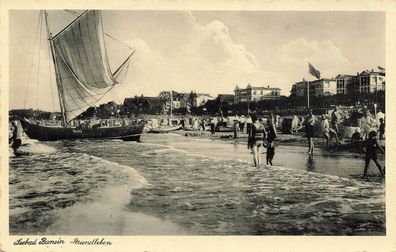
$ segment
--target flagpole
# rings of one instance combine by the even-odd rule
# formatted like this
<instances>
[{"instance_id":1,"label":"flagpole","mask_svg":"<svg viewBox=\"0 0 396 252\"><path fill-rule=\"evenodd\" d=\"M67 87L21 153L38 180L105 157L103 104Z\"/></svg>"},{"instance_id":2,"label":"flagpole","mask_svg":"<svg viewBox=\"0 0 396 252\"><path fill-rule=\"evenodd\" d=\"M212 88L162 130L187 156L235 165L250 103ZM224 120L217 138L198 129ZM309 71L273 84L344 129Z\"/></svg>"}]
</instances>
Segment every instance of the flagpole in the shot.
<instances>
[{"instance_id":1,"label":"flagpole","mask_svg":"<svg viewBox=\"0 0 396 252\"><path fill-rule=\"evenodd\" d=\"M307 85L307 108L311 107L310 106L309 93L309 83L310 82L306 81Z\"/></svg>"}]
</instances>

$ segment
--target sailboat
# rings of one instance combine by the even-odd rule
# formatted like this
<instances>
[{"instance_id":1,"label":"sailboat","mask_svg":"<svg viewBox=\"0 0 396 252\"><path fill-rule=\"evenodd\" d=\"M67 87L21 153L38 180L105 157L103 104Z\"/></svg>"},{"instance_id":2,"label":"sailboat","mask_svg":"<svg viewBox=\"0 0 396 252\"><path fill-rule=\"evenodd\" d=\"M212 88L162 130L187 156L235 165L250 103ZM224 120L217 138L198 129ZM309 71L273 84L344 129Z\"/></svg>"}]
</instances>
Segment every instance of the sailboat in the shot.
<instances>
[{"instance_id":1,"label":"sailboat","mask_svg":"<svg viewBox=\"0 0 396 252\"><path fill-rule=\"evenodd\" d=\"M152 128L147 132L152 133L166 133L178 130L182 128L182 125L180 124L178 125L161 125L157 127ZM170 107L170 118L169 122L172 122L172 118L173 114L172 110L173 108L173 91L172 89L169 93Z\"/></svg>"},{"instance_id":2,"label":"sailboat","mask_svg":"<svg viewBox=\"0 0 396 252\"><path fill-rule=\"evenodd\" d=\"M54 36L49 30L47 12L44 10L44 14L51 57L54 65L58 96L61 110L62 120L62 126L56 127L50 127L36 124L25 118L21 120L22 127L26 133L30 138L45 141L51 141L67 139L95 138L110 139L118 139L132 141L136 141L140 140L144 125L143 121L132 125L128 125L108 127L73 127L70 122L82 113L99 102L109 91L124 80L126 76L130 59L134 52L130 53L114 73L111 72L104 40L104 34L102 24L102 15L100 10L86 10Z\"/></svg>"}]
</instances>

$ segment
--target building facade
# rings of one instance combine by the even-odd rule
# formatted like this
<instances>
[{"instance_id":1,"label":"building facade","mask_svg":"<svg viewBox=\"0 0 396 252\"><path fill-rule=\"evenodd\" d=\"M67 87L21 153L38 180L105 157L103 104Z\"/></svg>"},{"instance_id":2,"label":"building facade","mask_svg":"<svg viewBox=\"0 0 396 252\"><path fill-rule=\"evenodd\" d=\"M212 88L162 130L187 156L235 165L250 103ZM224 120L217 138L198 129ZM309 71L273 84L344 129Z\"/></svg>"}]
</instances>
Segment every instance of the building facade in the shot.
<instances>
[{"instance_id":1,"label":"building facade","mask_svg":"<svg viewBox=\"0 0 396 252\"><path fill-rule=\"evenodd\" d=\"M336 81L336 86L337 90L336 93L339 94L345 94L350 93L351 88L352 84L352 80L354 76L350 75L340 74L339 75L335 77Z\"/></svg>"},{"instance_id":2,"label":"building facade","mask_svg":"<svg viewBox=\"0 0 396 252\"><path fill-rule=\"evenodd\" d=\"M249 84L248 84L246 88L239 88L237 85L235 89L234 90L235 98L234 103L247 102L265 100L272 99L276 99L280 98L280 90L281 89L268 86L266 87L255 87Z\"/></svg>"},{"instance_id":3,"label":"building facade","mask_svg":"<svg viewBox=\"0 0 396 252\"><path fill-rule=\"evenodd\" d=\"M381 90L385 90L386 79L385 70L374 71L373 69L363 71L354 75L339 74L335 78L329 79L325 78L309 82L310 94L316 96L328 95L337 94L350 94L373 93ZM291 96L307 96L307 82L302 81L296 83L292 85Z\"/></svg>"},{"instance_id":4,"label":"building facade","mask_svg":"<svg viewBox=\"0 0 396 252\"><path fill-rule=\"evenodd\" d=\"M301 97L306 96L307 90L307 86L309 82L305 81L299 81L301 82L296 82L296 83L292 85L291 94L292 96Z\"/></svg>"},{"instance_id":5,"label":"building facade","mask_svg":"<svg viewBox=\"0 0 396 252\"><path fill-rule=\"evenodd\" d=\"M336 80L334 79L320 78L322 79L315 80L310 82L310 89L312 86L312 89L310 91L312 95L317 97L322 96L332 95L336 94L337 91L336 86Z\"/></svg>"},{"instance_id":6,"label":"building facade","mask_svg":"<svg viewBox=\"0 0 396 252\"><path fill-rule=\"evenodd\" d=\"M371 71L367 70L362 72L358 75L358 88L356 91L359 93L373 93L380 90L385 90L385 81L386 83L385 76L385 72L379 71L375 71L372 69Z\"/></svg>"},{"instance_id":7,"label":"building facade","mask_svg":"<svg viewBox=\"0 0 396 252\"><path fill-rule=\"evenodd\" d=\"M296 83L292 85L291 94L291 95L299 97L302 97L307 96L308 90L308 84L309 86L309 92L310 96L324 96L336 94L337 90L336 86L336 80L334 79L322 78L317 80L311 81L301 81Z\"/></svg>"},{"instance_id":8,"label":"building facade","mask_svg":"<svg viewBox=\"0 0 396 252\"><path fill-rule=\"evenodd\" d=\"M217 99L220 104L224 103L228 103L226 104L230 105L234 104L235 98L235 96L231 94L219 94L217 98Z\"/></svg>"}]
</instances>

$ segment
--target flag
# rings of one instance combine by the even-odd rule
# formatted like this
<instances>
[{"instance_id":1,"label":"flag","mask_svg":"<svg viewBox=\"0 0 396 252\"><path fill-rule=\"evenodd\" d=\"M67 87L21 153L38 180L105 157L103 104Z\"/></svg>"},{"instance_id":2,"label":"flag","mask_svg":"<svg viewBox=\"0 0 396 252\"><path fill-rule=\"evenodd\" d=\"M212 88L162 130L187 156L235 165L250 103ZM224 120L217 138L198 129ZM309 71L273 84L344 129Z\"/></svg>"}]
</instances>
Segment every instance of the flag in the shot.
<instances>
[{"instance_id":1,"label":"flag","mask_svg":"<svg viewBox=\"0 0 396 252\"><path fill-rule=\"evenodd\" d=\"M382 71L386 71L384 70L386 69L380 66L378 66L378 69Z\"/></svg>"},{"instance_id":2,"label":"flag","mask_svg":"<svg viewBox=\"0 0 396 252\"><path fill-rule=\"evenodd\" d=\"M320 79L320 72L316 69L308 62L309 68L309 73L319 79Z\"/></svg>"}]
</instances>

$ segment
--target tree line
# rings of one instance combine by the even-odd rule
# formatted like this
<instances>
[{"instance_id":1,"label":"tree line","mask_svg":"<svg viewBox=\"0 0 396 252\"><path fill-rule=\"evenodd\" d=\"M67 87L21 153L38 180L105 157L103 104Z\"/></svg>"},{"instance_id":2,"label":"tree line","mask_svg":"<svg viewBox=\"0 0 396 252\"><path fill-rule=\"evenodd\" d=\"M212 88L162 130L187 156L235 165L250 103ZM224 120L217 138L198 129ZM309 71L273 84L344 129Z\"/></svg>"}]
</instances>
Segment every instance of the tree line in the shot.
<instances>
[{"instance_id":1,"label":"tree line","mask_svg":"<svg viewBox=\"0 0 396 252\"><path fill-rule=\"evenodd\" d=\"M173 109L173 115L210 115L208 116L221 115L225 116L232 115L246 115L250 113L262 114L275 113L279 115L302 115L307 113L307 97L280 96L280 98L271 100L264 100L248 102L243 102L235 104L232 101L220 103L218 99L210 100L204 105L197 107L193 107L188 111L185 107ZM77 118L84 119L95 117L101 118L122 117L130 117L139 116L147 114L154 115L162 115L167 113L164 110L164 104L167 100L163 98L157 99L147 99L143 97L136 97L132 99L128 97L123 104L117 104L113 102L103 104L98 107L90 107ZM347 106L366 105L372 112L375 103L377 108L385 112L385 92L381 90L375 93L355 94L338 94L330 96L310 97L310 108L312 108L315 114L320 114L336 105ZM21 118L34 118L40 120L59 119L61 116L59 112L54 113L38 110L28 109L10 110L10 116Z\"/></svg>"}]
</instances>

